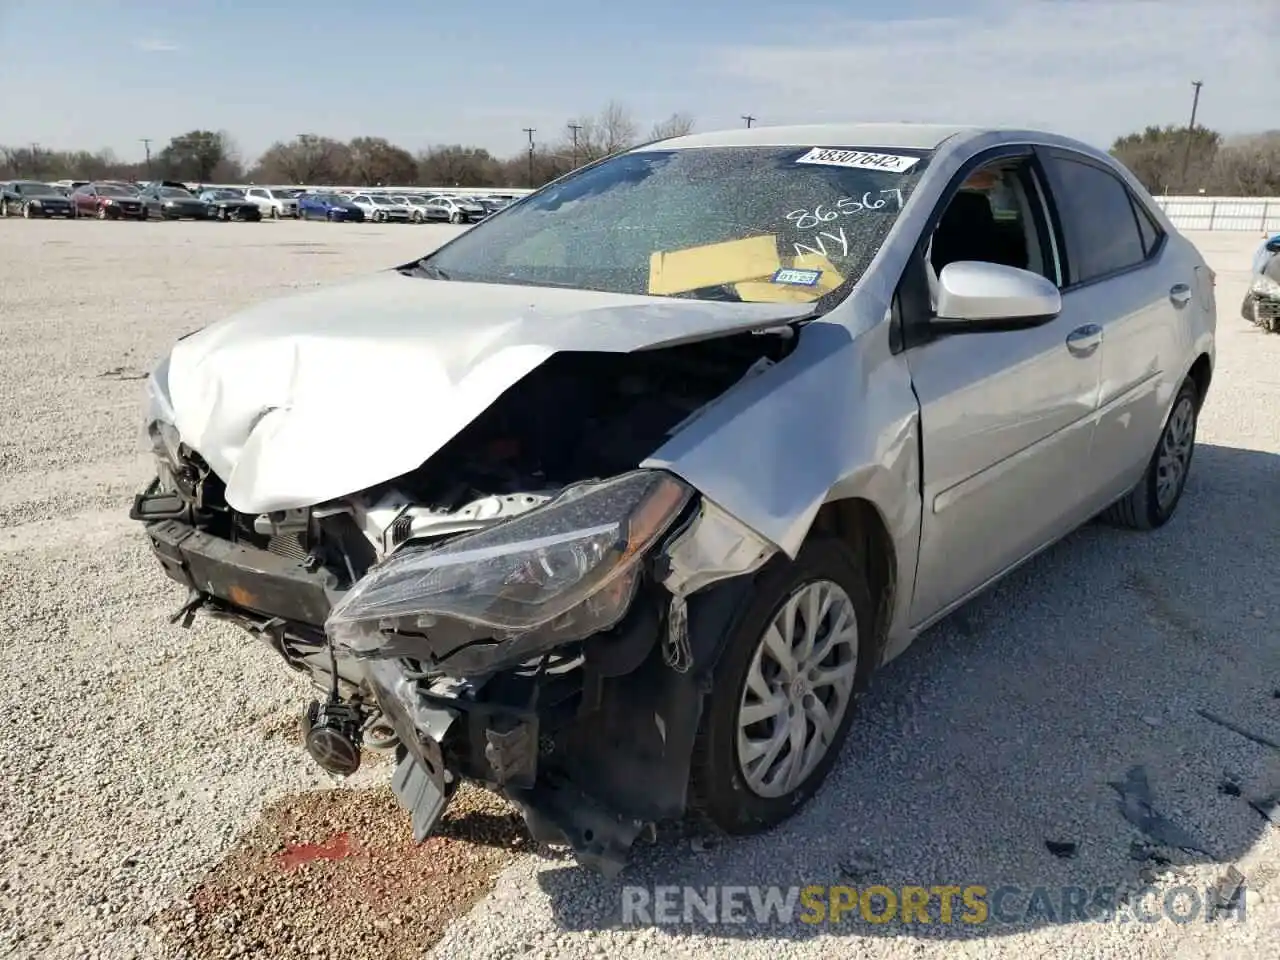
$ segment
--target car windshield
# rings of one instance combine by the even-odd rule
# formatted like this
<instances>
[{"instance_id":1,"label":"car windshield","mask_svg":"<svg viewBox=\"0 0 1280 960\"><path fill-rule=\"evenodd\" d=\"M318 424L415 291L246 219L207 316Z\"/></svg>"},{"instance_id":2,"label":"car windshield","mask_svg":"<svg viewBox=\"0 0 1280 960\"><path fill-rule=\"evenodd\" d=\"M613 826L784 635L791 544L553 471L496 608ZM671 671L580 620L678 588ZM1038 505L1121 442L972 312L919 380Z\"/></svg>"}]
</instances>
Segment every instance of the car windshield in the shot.
<instances>
[{"instance_id":1,"label":"car windshield","mask_svg":"<svg viewBox=\"0 0 1280 960\"><path fill-rule=\"evenodd\" d=\"M213 192L213 195L218 199L243 199L244 195L242 192L230 189L221 189Z\"/></svg>"},{"instance_id":2,"label":"car windshield","mask_svg":"<svg viewBox=\"0 0 1280 960\"><path fill-rule=\"evenodd\" d=\"M867 268L919 180L927 161L927 152L790 146L638 151L609 159L547 187L418 262L423 276L465 281L569 287L609 292L764 302L813 300L856 282Z\"/></svg>"},{"instance_id":3,"label":"car windshield","mask_svg":"<svg viewBox=\"0 0 1280 960\"><path fill-rule=\"evenodd\" d=\"M120 185L110 184L98 184L96 188L99 195L117 197L131 197L136 196L136 192L130 189Z\"/></svg>"},{"instance_id":4,"label":"car windshield","mask_svg":"<svg viewBox=\"0 0 1280 960\"><path fill-rule=\"evenodd\" d=\"M16 181L11 185L24 193L40 193L53 194L59 192L57 188L47 183L32 181Z\"/></svg>"},{"instance_id":5,"label":"car windshield","mask_svg":"<svg viewBox=\"0 0 1280 960\"><path fill-rule=\"evenodd\" d=\"M183 189L171 187L165 187L160 190L161 196L175 198L189 198L192 196L189 191Z\"/></svg>"}]
</instances>

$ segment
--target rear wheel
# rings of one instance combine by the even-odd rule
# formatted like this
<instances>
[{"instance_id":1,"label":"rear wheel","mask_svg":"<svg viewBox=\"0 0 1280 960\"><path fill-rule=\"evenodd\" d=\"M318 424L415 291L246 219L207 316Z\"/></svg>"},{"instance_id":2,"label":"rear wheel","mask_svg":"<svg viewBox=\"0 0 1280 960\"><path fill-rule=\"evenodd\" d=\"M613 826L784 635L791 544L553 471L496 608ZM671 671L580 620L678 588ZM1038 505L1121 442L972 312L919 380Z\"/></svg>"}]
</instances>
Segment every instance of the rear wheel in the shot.
<instances>
[{"instance_id":1,"label":"rear wheel","mask_svg":"<svg viewBox=\"0 0 1280 960\"><path fill-rule=\"evenodd\" d=\"M1193 456L1199 409L1199 392L1194 382L1189 377L1180 387L1155 450L1140 481L1128 494L1105 510L1101 519L1114 525L1139 530L1151 530L1162 526L1173 517L1184 489Z\"/></svg>"},{"instance_id":2,"label":"rear wheel","mask_svg":"<svg viewBox=\"0 0 1280 960\"><path fill-rule=\"evenodd\" d=\"M8 198L0 198L0 218L7 218L10 214Z\"/></svg>"},{"instance_id":3,"label":"rear wheel","mask_svg":"<svg viewBox=\"0 0 1280 960\"><path fill-rule=\"evenodd\" d=\"M728 833L743 834L767 830L793 815L820 787L836 761L852 720L855 690L869 672L875 612L861 559L841 541L825 538L807 542L794 562L770 566L760 577L714 671L695 746L691 778L692 807Z\"/></svg>"}]
</instances>

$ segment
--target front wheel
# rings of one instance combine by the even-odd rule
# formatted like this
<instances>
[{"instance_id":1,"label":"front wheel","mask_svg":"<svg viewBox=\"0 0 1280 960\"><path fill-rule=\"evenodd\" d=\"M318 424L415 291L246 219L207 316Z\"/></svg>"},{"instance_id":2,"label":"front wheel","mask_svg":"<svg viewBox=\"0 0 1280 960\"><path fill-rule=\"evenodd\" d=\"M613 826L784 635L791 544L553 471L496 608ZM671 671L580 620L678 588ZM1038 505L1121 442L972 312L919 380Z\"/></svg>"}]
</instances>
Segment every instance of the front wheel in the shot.
<instances>
[{"instance_id":1,"label":"front wheel","mask_svg":"<svg viewBox=\"0 0 1280 960\"><path fill-rule=\"evenodd\" d=\"M461 224L463 219L461 213L455 211L450 214L449 219L449 223L456 225Z\"/></svg>"},{"instance_id":2,"label":"front wheel","mask_svg":"<svg viewBox=\"0 0 1280 960\"><path fill-rule=\"evenodd\" d=\"M822 537L805 544L795 561L770 566L761 574L715 668L696 741L691 774L691 807L731 835L765 831L793 815L819 788L836 762L853 717L855 691L869 673L874 619L873 605L861 558L841 541Z\"/></svg>"},{"instance_id":3,"label":"front wheel","mask_svg":"<svg viewBox=\"0 0 1280 960\"><path fill-rule=\"evenodd\" d=\"M1151 530L1162 526L1171 519L1180 501L1192 461L1198 420L1199 392L1193 380L1188 378L1181 385L1155 449L1138 484L1121 499L1104 511L1102 519L1114 525L1139 530Z\"/></svg>"},{"instance_id":4,"label":"front wheel","mask_svg":"<svg viewBox=\"0 0 1280 960\"><path fill-rule=\"evenodd\" d=\"M24 203L22 207L22 217L26 219L33 219L33 212L29 203Z\"/></svg>"},{"instance_id":5,"label":"front wheel","mask_svg":"<svg viewBox=\"0 0 1280 960\"><path fill-rule=\"evenodd\" d=\"M7 218L10 214L8 198L0 198L0 218Z\"/></svg>"},{"instance_id":6,"label":"front wheel","mask_svg":"<svg viewBox=\"0 0 1280 960\"><path fill-rule=\"evenodd\" d=\"M106 221L109 217L109 215L106 206L99 206L97 213L97 219Z\"/></svg>"}]
</instances>

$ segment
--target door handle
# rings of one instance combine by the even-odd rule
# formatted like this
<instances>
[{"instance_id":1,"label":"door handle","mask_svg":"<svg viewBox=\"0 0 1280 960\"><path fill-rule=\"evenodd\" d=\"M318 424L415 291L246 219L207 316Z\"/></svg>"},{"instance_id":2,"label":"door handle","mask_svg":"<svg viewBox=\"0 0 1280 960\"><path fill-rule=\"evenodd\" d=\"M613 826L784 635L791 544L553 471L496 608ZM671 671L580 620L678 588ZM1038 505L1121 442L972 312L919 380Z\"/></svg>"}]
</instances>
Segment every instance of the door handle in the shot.
<instances>
[{"instance_id":1,"label":"door handle","mask_svg":"<svg viewBox=\"0 0 1280 960\"><path fill-rule=\"evenodd\" d=\"M1096 324L1086 324L1071 331L1066 338L1066 344L1069 351L1077 357L1087 357L1092 355L1101 343L1103 338L1103 328Z\"/></svg>"},{"instance_id":2,"label":"door handle","mask_svg":"<svg viewBox=\"0 0 1280 960\"><path fill-rule=\"evenodd\" d=\"M1181 307L1189 303L1192 297L1192 291L1190 286L1185 283L1177 283L1169 290L1169 298L1175 305Z\"/></svg>"}]
</instances>

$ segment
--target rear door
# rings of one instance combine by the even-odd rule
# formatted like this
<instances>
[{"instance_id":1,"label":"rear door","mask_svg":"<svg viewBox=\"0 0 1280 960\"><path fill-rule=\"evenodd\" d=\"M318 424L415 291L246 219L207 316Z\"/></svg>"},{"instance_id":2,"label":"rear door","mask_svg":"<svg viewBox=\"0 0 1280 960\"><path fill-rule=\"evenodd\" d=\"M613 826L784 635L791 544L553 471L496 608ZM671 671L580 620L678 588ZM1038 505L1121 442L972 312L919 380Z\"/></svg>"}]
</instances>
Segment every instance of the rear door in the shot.
<instances>
[{"instance_id":1,"label":"rear door","mask_svg":"<svg viewBox=\"0 0 1280 960\"><path fill-rule=\"evenodd\" d=\"M1184 373L1177 367L1190 348L1183 342L1184 312L1195 309L1195 259L1164 233L1143 202L1106 163L1078 152L1054 148L1039 150L1064 236L1066 284L1063 299L1102 328L1100 398L1092 444L1082 477L1088 502L1099 510L1128 491L1139 479L1155 447L1167 409Z\"/></svg>"},{"instance_id":2,"label":"rear door","mask_svg":"<svg viewBox=\"0 0 1280 960\"><path fill-rule=\"evenodd\" d=\"M1030 147L1003 149L972 162L958 176L936 217L927 261L917 252L917 280L912 284L910 266L898 293L908 364L920 406L924 510L912 621L918 625L955 604L1085 519L1078 473L1088 454L1099 389L1099 334L1079 305L1066 303L1060 315L1029 328L918 337L912 334L913 313L931 315L935 301L929 289L950 262L969 260L992 262L1038 273L1062 287L1053 215L1046 201L1043 179Z\"/></svg>"}]
</instances>

